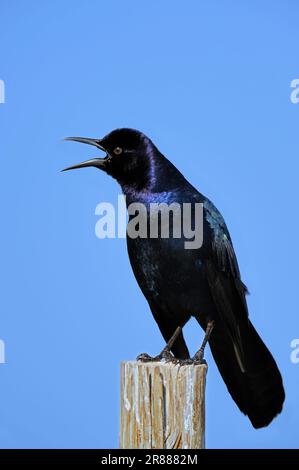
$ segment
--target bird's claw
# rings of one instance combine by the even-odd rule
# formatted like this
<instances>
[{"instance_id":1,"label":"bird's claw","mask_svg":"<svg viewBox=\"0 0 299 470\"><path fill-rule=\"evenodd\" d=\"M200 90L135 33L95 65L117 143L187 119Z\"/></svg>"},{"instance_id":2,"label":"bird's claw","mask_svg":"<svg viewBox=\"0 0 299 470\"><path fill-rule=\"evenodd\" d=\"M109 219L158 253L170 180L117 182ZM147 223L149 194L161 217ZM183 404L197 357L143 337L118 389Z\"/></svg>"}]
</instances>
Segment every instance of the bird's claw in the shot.
<instances>
[{"instance_id":1,"label":"bird's claw","mask_svg":"<svg viewBox=\"0 0 299 470\"><path fill-rule=\"evenodd\" d=\"M153 357L146 353L142 353L137 356L137 361L146 362L172 362L176 361L176 358L172 355L170 351L166 350L164 350L158 355Z\"/></svg>"},{"instance_id":2,"label":"bird's claw","mask_svg":"<svg viewBox=\"0 0 299 470\"><path fill-rule=\"evenodd\" d=\"M153 357L146 353L142 353L137 356L136 360L142 362L152 362L154 361L154 357Z\"/></svg>"},{"instance_id":3,"label":"bird's claw","mask_svg":"<svg viewBox=\"0 0 299 470\"><path fill-rule=\"evenodd\" d=\"M167 351L163 350L159 355L153 357L146 353L142 353L138 355L136 360L142 362L146 363L147 362L161 362L172 363L176 365L184 366L189 365L205 365L207 364L204 358L196 355L192 358L184 359L180 359L173 356L170 352L166 350Z\"/></svg>"},{"instance_id":4,"label":"bird's claw","mask_svg":"<svg viewBox=\"0 0 299 470\"><path fill-rule=\"evenodd\" d=\"M169 350L163 350L157 357L159 361L168 362L174 362L175 360L175 358Z\"/></svg>"},{"instance_id":5,"label":"bird's claw","mask_svg":"<svg viewBox=\"0 0 299 470\"><path fill-rule=\"evenodd\" d=\"M194 366L199 365L205 365L207 364L205 360L205 359L201 358L203 359L192 357L194 358L183 359L175 358L174 357L172 362L176 364L181 366L194 365Z\"/></svg>"},{"instance_id":6,"label":"bird's claw","mask_svg":"<svg viewBox=\"0 0 299 470\"><path fill-rule=\"evenodd\" d=\"M195 365L207 365L207 363L205 359L203 358L192 358L192 364Z\"/></svg>"}]
</instances>

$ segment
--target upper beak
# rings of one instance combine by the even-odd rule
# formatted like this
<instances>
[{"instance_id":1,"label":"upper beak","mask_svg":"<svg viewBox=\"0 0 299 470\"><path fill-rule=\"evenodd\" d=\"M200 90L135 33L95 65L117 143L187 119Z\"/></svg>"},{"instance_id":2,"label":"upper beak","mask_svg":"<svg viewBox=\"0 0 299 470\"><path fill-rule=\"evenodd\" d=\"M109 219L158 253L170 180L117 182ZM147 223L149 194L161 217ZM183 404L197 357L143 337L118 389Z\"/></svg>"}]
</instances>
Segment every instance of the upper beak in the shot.
<instances>
[{"instance_id":1,"label":"upper beak","mask_svg":"<svg viewBox=\"0 0 299 470\"><path fill-rule=\"evenodd\" d=\"M86 167L95 167L100 169L104 169L105 165L106 158L94 158L84 162L65 168L61 171L65 171ZM104 151L106 150L101 146L100 141L101 140L91 138L73 137L68 137L63 140L71 141L75 141L95 146L100 149Z\"/></svg>"}]
</instances>

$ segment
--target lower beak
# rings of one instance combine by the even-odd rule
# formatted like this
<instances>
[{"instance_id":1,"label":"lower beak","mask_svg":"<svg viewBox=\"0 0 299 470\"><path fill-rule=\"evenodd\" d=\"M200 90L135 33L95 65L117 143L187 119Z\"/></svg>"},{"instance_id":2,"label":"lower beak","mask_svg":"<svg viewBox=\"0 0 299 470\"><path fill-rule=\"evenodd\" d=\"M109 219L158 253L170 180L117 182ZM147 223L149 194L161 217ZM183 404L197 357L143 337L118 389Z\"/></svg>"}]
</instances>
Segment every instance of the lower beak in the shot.
<instances>
[{"instance_id":1,"label":"lower beak","mask_svg":"<svg viewBox=\"0 0 299 470\"><path fill-rule=\"evenodd\" d=\"M107 158L107 157L103 158L94 158L86 161L66 168L61 171L66 171L80 168L89 167L94 167L104 170ZM71 141L75 141L78 142L95 146L100 149L104 151L106 150L101 146L100 141L100 140L90 138L72 137L68 137L63 140Z\"/></svg>"}]
</instances>

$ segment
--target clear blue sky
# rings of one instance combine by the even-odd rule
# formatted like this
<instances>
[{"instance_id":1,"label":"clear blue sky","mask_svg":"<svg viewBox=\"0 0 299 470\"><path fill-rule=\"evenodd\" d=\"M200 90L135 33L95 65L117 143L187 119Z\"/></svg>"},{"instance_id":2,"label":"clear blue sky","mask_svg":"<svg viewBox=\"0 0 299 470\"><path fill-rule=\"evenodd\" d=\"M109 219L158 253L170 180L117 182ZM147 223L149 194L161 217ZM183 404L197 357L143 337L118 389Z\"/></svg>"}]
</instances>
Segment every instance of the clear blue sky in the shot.
<instances>
[{"instance_id":1,"label":"clear blue sky","mask_svg":"<svg viewBox=\"0 0 299 470\"><path fill-rule=\"evenodd\" d=\"M251 292L249 303L251 318L277 360L283 375L287 397L283 413L266 429L255 431L233 403L208 352L207 411L207 447L298 447L299 406L299 365L290 361L290 340L299 337L298 304L298 137L299 105L290 102L290 82L299 76L298 45L299 4L296 0L234 1L136 1L38 1L2 0L0 7L0 79L5 81L6 103L0 105L1 298L0 337L6 344L6 364L0 364L0 447L117 447L118 423L119 365L121 360L134 358L139 352L157 353L163 346L162 338L131 272L127 257L125 240L98 240L95 235L95 207L100 201L116 202L119 189L114 181L95 169L60 174L61 168L96 155L91 148L61 141L67 135L100 136L117 127L134 127L146 132L193 184L213 200L225 217L233 239L244 281ZM202 332L194 321L185 330L192 352L201 344Z\"/></svg>"}]
</instances>

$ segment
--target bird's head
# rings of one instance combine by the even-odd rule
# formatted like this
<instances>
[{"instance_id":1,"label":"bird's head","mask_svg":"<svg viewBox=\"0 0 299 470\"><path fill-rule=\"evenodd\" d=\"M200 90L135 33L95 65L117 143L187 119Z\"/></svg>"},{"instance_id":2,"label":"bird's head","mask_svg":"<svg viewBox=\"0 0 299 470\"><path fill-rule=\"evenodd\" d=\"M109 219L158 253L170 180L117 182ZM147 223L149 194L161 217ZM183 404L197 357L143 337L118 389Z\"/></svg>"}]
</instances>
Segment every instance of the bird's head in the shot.
<instances>
[{"instance_id":1,"label":"bird's head","mask_svg":"<svg viewBox=\"0 0 299 470\"><path fill-rule=\"evenodd\" d=\"M74 137L69 137L65 140L75 141L91 145L96 147L106 153L105 157L101 158L94 158L64 169L63 171L87 167L95 167L102 170L113 177L123 186L133 184L141 187L146 187L151 175L151 164L153 159L153 155L159 153L151 140L142 133L136 130L127 128L122 128L114 130L101 139Z\"/></svg>"}]
</instances>

